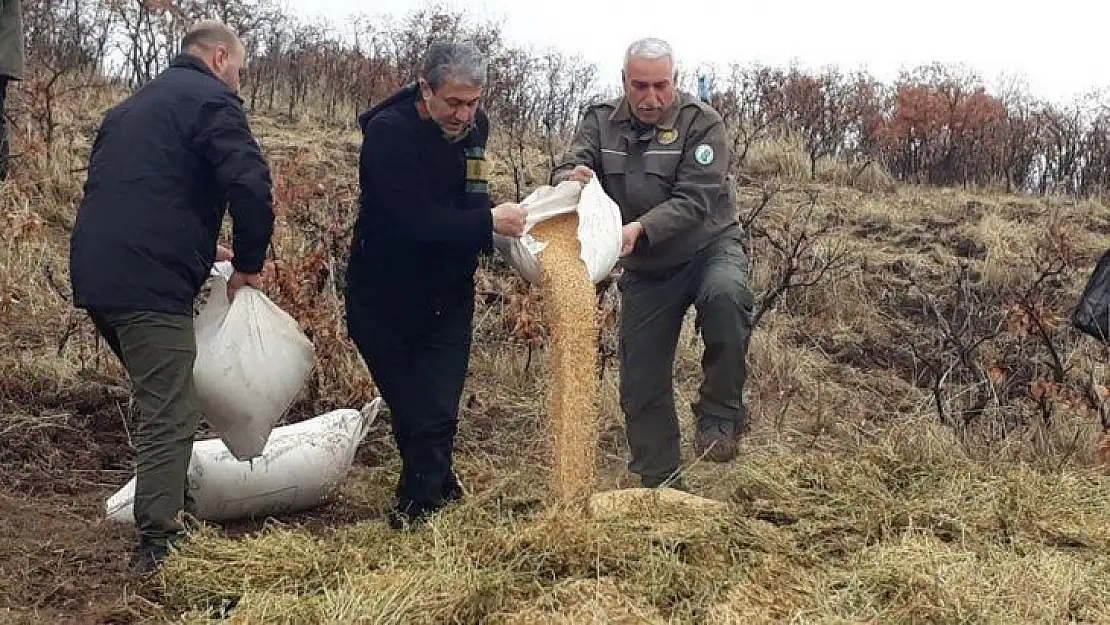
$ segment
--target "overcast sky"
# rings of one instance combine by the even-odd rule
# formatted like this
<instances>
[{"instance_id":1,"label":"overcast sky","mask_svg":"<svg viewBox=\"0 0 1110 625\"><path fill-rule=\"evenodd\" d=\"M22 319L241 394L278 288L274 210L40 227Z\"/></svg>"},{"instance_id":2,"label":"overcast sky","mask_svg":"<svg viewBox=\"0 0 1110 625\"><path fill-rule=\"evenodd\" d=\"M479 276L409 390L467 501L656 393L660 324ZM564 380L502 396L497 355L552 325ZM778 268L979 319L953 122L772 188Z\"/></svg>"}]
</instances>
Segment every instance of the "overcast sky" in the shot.
<instances>
[{"instance_id":1,"label":"overcast sky","mask_svg":"<svg viewBox=\"0 0 1110 625\"><path fill-rule=\"evenodd\" d=\"M702 62L754 61L785 66L793 60L804 66L817 69L830 63L847 70L866 68L880 79L892 80L901 68L932 62L965 63L979 73L990 87L1002 73L1023 75L1036 95L1063 102L1088 89L1110 87L1109 45L1095 42L1108 40L1110 4L1096 0L1055 0L1024 3L1020 0L933 0L910 2L867 0L732 0L643 0L541 1L528 0L445 0L438 4L463 9L476 19L504 19L504 31L509 42L576 51L599 65L607 84L619 79L620 59L629 41L646 36L664 37L675 47L679 62L689 69ZM352 13L401 15L429 4L424 0L283 0L293 11L308 17L324 17L340 28Z\"/></svg>"}]
</instances>

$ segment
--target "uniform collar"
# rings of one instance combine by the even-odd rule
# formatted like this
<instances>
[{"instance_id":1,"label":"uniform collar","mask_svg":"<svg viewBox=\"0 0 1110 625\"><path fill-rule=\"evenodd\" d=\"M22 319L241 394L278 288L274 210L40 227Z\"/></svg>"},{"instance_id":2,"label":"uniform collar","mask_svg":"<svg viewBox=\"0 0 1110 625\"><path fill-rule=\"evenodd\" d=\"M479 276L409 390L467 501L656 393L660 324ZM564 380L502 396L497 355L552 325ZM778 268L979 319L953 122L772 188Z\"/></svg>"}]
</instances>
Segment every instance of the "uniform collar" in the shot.
<instances>
[{"instance_id":1,"label":"uniform collar","mask_svg":"<svg viewBox=\"0 0 1110 625\"><path fill-rule=\"evenodd\" d=\"M670 108L659 122L655 124L656 129L671 130L677 121L683 102L683 94L680 92L676 92L675 99ZM610 115L610 120L615 122L634 121L630 105L627 98L622 96L617 106Z\"/></svg>"}]
</instances>

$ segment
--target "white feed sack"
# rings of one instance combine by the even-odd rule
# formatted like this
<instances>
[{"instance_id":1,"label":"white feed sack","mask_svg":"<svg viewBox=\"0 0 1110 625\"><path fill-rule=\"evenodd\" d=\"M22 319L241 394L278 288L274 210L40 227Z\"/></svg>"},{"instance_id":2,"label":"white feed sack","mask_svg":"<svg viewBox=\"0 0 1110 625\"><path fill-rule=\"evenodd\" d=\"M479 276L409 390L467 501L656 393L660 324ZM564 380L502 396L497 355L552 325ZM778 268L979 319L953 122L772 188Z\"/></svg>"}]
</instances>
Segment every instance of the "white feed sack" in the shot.
<instances>
[{"instance_id":1,"label":"white feed sack","mask_svg":"<svg viewBox=\"0 0 1110 625\"><path fill-rule=\"evenodd\" d=\"M581 246L581 257L594 284L601 282L608 276L619 259L622 242L622 220L619 207L605 192L595 176L586 184L566 180L556 186L541 186L522 201L521 205L527 212L525 232L522 237L510 237L494 234L495 248L524 279L533 284L540 284L541 272L538 258L546 245L536 240L528 233L534 225L559 215L577 212L579 217L578 236Z\"/></svg>"},{"instance_id":2,"label":"white feed sack","mask_svg":"<svg viewBox=\"0 0 1110 625\"><path fill-rule=\"evenodd\" d=\"M274 429L261 455L249 461L240 461L232 455L221 439L215 438L195 442L188 470L188 487L195 506L188 512L202 521L219 522L237 519L261 518L311 509L329 501L334 495L351 467L356 452L378 413L382 399L377 398L361 410L341 409L304 421ZM135 482L134 477L106 501L106 517L122 523L134 523L133 509Z\"/></svg>"},{"instance_id":3,"label":"white feed sack","mask_svg":"<svg viewBox=\"0 0 1110 625\"><path fill-rule=\"evenodd\" d=\"M231 262L220 262L213 269L213 284L209 298L196 319L197 358L194 367L194 382L205 420L220 434L229 451L239 460L247 460L261 454L272 428L285 413L305 383L315 363L314 346L302 332L297 321L275 304L262 292L249 287L240 288L230 306L227 297L227 282L232 273Z\"/></svg>"}]
</instances>

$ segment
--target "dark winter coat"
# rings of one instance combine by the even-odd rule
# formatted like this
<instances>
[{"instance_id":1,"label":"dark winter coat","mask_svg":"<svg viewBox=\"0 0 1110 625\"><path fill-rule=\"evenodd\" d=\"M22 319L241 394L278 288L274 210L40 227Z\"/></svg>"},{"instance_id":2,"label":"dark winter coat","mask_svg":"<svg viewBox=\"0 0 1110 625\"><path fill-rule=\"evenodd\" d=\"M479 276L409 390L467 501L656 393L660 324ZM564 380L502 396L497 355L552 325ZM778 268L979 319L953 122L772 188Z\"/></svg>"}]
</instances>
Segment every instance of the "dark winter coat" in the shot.
<instances>
[{"instance_id":1,"label":"dark winter coat","mask_svg":"<svg viewBox=\"0 0 1110 625\"><path fill-rule=\"evenodd\" d=\"M71 280L77 307L139 310L192 315L194 301L211 270L220 229L229 202L233 222L233 264L240 272L255 273L262 269L273 226L271 179L268 166L251 132L241 101L200 59L183 53L162 73L106 114L94 140L84 192L71 238Z\"/></svg>"},{"instance_id":2,"label":"dark winter coat","mask_svg":"<svg viewBox=\"0 0 1110 625\"><path fill-rule=\"evenodd\" d=\"M347 278L349 295L362 301L376 316L398 327L423 327L449 307L467 306L474 299L473 279L480 253L492 252L492 217L486 169L485 150L489 127L488 117L479 109L469 133L457 141L448 141L434 121L418 113L419 91L412 84L358 117L364 137L359 160L360 208L355 227Z\"/></svg>"}]
</instances>

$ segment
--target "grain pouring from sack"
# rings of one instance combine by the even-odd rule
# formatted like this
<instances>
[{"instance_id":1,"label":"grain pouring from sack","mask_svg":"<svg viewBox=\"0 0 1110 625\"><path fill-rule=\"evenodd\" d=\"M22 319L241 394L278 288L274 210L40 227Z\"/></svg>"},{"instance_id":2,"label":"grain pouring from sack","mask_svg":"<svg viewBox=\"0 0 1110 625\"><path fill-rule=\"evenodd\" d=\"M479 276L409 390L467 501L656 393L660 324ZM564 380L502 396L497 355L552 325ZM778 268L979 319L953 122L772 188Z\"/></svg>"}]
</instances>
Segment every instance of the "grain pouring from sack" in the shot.
<instances>
[{"instance_id":1,"label":"grain pouring from sack","mask_svg":"<svg viewBox=\"0 0 1110 625\"><path fill-rule=\"evenodd\" d=\"M600 409L600 387L596 372L597 348L597 322L594 299L595 290L580 254L578 232L579 218L575 212L541 222L531 229L532 236L548 245L539 255L545 314L549 328L550 340L548 370L550 382L548 392L548 423L553 461L552 484L557 497L564 502L581 502L595 487L597 435Z\"/></svg>"}]
</instances>

